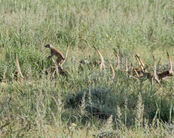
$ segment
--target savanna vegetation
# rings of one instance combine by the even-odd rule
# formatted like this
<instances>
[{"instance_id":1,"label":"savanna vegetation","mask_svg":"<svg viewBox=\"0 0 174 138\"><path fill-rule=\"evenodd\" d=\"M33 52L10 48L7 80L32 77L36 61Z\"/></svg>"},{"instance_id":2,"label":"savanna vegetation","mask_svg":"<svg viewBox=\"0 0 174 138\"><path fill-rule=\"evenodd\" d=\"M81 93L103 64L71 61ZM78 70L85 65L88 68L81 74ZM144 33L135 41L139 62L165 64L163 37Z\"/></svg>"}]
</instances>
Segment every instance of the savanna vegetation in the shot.
<instances>
[{"instance_id":1,"label":"savanna vegetation","mask_svg":"<svg viewBox=\"0 0 174 138\"><path fill-rule=\"evenodd\" d=\"M60 137L64 138L69 137L130 137L134 138L151 137L164 137L168 138L173 137L174 133L174 77L166 77L160 84L156 83L152 84L145 78L136 80L131 78L124 72L126 59L128 59L128 64L138 65L134 57L137 53L148 66L149 71L153 73L153 62L152 55L154 55L156 61L160 61L157 67L160 71L163 65L168 64L166 53L168 51L171 59L174 63L174 0L80 0L0 0L0 137ZM46 58L50 55L50 51L43 46L48 43L52 44L64 54L69 46L68 55L63 67L69 74L67 78L59 74L53 79L50 74L45 72L54 65L53 60ZM80 66L80 62L83 58L90 61L100 59L93 46L100 50L105 60L106 70L100 70L99 67L87 66ZM113 53L113 47L119 52L120 58L120 69L115 71L115 77L111 80L112 74L109 64L116 65L116 58ZM24 78L15 78L16 64L16 57L18 58L19 64Z\"/></svg>"}]
</instances>

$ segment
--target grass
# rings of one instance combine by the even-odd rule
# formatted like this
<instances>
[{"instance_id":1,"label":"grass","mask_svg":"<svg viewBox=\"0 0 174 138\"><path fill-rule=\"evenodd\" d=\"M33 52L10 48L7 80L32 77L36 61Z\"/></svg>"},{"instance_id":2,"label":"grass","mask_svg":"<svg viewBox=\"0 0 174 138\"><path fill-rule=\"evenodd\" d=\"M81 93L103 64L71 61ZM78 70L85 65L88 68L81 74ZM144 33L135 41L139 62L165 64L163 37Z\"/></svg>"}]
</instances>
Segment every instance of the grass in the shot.
<instances>
[{"instance_id":1,"label":"grass","mask_svg":"<svg viewBox=\"0 0 174 138\"><path fill-rule=\"evenodd\" d=\"M119 52L123 69L125 58L137 65L134 56L137 52L146 64L153 66L152 51L158 61L161 57L161 64L167 63L166 52L168 50L172 60L174 62L173 48L174 40L173 36L174 32L174 0L148 0L144 1L136 0L98 0L94 1L88 0L77 0L73 1L67 0L52 1L44 0L33 0L27 1L13 0L0 0L0 101L0 135L6 137L91 137L104 135L107 137L173 137L173 107L174 103L173 98L173 77L169 78L163 82L162 87L157 84L151 86L149 81L135 81L129 78L121 71L115 71L116 75L114 80L110 80L111 74L109 67L109 62L115 65L116 63L112 48L116 48ZM51 43L65 54L68 45L70 47L68 57L63 67L71 74L67 79L59 75L56 79L50 79L49 75L45 75L45 70L54 65L51 60L47 59L49 51L43 47L47 43ZM80 59L96 59L98 57L92 46L96 46L102 53L106 61L107 69L101 72L98 68L91 68L90 71L87 67L82 71L79 70ZM22 72L25 78L24 80L14 81L14 73L16 69L15 60L15 55L19 56L18 57Z\"/></svg>"}]
</instances>

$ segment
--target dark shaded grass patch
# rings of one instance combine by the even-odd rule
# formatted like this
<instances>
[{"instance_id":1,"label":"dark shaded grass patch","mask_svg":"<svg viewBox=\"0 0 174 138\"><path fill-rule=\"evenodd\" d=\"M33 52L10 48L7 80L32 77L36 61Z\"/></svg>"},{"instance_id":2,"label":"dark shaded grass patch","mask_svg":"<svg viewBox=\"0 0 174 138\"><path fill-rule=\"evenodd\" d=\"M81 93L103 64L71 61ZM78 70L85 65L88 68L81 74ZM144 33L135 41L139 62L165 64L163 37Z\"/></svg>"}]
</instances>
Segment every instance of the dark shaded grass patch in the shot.
<instances>
[{"instance_id":1,"label":"dark shaded grass patch","mask_svg":"<svg viewBox=\"0 0 174 138\"><path fill-rule=\"evenodd\" d=\"M173 109L170 108L173 107L173 98L168 96L173 92L169 90L167 94L158 86L149 87L150 84L146 84L147 82L144 84L142 84L138 81L124 80L120 80L118 79L113 81L111 85L106 85L109 82L104 82L105 84L98 86L98 85L92 88L88 88L82 89L76 93L74 94L70 94L66 96L65 105L65 109L70 108L77 111L82 109L82 108L89 114L95 117L102 119L108 119L111 115L116 119L118 118L117 107L120 107L121 112L122 116L121 119L125 124L126 125L131 126L135 124L135 120L137 112L138 97L140 93L142 100L142 104L144 105L143 118L148 120L150 124L157 114L157 118L163 122L168 122L172 119L173 115Z\"/></svg>"}]
</instances>

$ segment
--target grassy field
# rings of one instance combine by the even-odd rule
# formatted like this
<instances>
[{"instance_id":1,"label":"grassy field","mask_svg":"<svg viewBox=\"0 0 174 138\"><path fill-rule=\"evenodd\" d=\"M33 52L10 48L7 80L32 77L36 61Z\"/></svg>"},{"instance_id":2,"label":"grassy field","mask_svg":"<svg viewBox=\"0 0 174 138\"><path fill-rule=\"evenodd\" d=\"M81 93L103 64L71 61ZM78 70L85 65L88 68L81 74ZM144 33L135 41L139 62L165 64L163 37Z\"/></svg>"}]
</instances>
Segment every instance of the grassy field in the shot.
<instances>
[{"instance_id":1,"label":"grassy field","mask_svg":"<svg viewBox=\"0 0 174 138\"><path fill-rule=\"evenodd\" d=\"M174 64L174 0L94 0L27 0L0 0L0 137L59 137L63 138L74 137L118 137L133 138L152 137L156 138L160 137L171 138L174 134L174 78L170 77L162 82L161 87L157 84L152 85L148 80L134 80L129 78L123 71L126 57L129 63L138 66L134 56L137 52L145 63L153 68L152 52L158 62L161 57L161 65L169 63L166 56L166 51L168 51ZM68 46L69 50L68 56L64 65L64 69L68 71L70 75L66 78L60 75L55 79L51 79L49 75L45 75L45 71L52 66L54 66L52 60L48 59L49 54L49 50L44 48L46 43L51 43L65 54ZM96 67L92 68L84 67L82 71L79 68L80 64L80 60L85 59L91 60L99 58L92 46L96 46L100 50L104 57L106 62L106 70L101 71ZM121 60L121 70L115 70L115 78L111 81L112 74L109 67L109 63L116 64L116 59L113 53L113 47L119 52ZM17 56L25 79L14 80L14 74L16 69L15 56Z\"/></svg>"}]
</instances>

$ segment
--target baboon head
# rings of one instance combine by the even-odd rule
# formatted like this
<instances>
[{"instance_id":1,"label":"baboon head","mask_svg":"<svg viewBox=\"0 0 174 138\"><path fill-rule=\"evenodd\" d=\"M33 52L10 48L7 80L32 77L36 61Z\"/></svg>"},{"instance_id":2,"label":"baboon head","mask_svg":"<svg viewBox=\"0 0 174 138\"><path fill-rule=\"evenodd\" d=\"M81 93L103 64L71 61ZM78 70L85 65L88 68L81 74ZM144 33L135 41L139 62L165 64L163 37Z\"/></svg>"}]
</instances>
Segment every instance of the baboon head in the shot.
<instances>
[{"instance_id":1,"label":"baboon head","mask_svg":"<svg viewBox=\"0 0 174 138\"><path fill-rule=\"evenodd\" d=\"M50 44L46 44L45 47L46 48L50 48Z\"/></svg>"}]
</instances>

